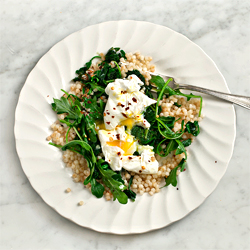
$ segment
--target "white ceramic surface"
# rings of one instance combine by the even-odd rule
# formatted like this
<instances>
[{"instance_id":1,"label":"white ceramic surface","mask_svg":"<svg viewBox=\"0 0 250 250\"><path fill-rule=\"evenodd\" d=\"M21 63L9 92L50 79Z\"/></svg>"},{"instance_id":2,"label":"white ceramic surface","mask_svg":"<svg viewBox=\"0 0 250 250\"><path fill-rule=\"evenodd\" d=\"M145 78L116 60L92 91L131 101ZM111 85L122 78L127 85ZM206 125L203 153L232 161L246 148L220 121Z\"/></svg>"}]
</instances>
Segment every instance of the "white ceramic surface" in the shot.
<instances>
[{"instance_id":1,"label":"white ceramic surface","mask_svg":"<svg viewBox=\"0 0 250 250\"><path fill-rule=\"evenodd\" d=\"M201 124L201 133L189 149L188 169L178 177L178 190L173 187L166 188L152 197L148 195L138 196L136 202L122 205L117 202L108 202L103 199L97 199L93 196L79 184L74 183L70 177L70 172L64 167L59 150L49 145L45 139L51 132L49 127L54 121L56 117L50 106L53 97L59 98L61 94L60 89L69 89L69 81L75 76L74 72L97 52L105 52L112 46L119 46L128 52L139 51L143 54L152 56L158 72L172 76L180 83L186 83L221 91L229 92L224 79L213 62L199 47L182 35L168 28L150 23L134 21L119 21L115 22L108 22L88 27L67 37L56 45L47 53L41 59L29 75L20 95L16 111L15 131L17 151L24 171L34 188L48 204L63 216L82 226L102 232L121 234L140 233L163 227L182 218L200 205L215 188L225 172L232 153L235 136L235 117L233 105L204 96L205 106L203 110L205 117ZM73 190L70 194L65 194L64 190L69 187ZM81 199L85 202L83 206L76 206Z\"/></svg>"}]
</instances>

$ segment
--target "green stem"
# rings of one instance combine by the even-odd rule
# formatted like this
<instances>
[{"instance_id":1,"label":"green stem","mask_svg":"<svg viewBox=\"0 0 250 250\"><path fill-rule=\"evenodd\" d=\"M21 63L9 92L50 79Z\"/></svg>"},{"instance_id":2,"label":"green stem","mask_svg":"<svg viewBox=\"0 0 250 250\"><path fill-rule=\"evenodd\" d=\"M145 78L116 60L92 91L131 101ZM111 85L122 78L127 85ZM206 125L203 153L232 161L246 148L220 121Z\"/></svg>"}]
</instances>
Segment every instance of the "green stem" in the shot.
<instances>
[{"instance_id":1,"label":"green stem","mask_svg":"<svg viewBox=\"0 0 250 250\"><path fill-rule=\"evenodd\" d=\"M68 143L68 135L71 128L72 127L69 127L66 133L65 139L66 137L66 143Z\"/></svg>"},{"instance_id":2,"label":"green stem","mask_svg":"<svg viewBox=\"0 0 250 250\"><path fill-rule=\"evenodd\" d=\"M49 145L52 145L59 148L62 148L62 145L58 145L54 143L50 142L49 141Z\"/></svg>"},{"instance_id":3,"label":"green stem","mask_svg":"<svg viewBox=\"0 0 250 250\"><path fill-rule=\"evenodd\" d=\"M183 152L184 150L185 156L185 161L187 158L187 153L185 148L181 141L180 141L176 139L175 141L176 141L182 150Z\"/></svg>"},{"instance_id":4,"label":"green stem","mask_svg":"<svg viewBox=\"0 0 250 250\"><path fill-rule=\"evenodd\" d=\"M119 66L117 62L115 60L114 62L116 65L118 69L120 76L121 78L122 76L121 71Z\"/></svg>"},{"instance_id":5,"label":"green stem","mask_svg":"<svg viewBox=\"0 0 250 250\"><path fill-rule=\"evenodd\" d=\"M80 135L74 125L73 127L80 140L83 141L82 137Z\"/></svg>"},{"instance_id":6,"label":"green stem","mask_svg":"<svg viewBox=\"0 0 250 250\"><path fill-rule=\"evenodd\" d=\"M162 124L162 126L170 133L168 134L175 135L175 133L167 126L163 123L160 119L156 118L157 121Z\"/></svg>"},{"instance_id":7,"label":"green stem","mask_svg":"<svg viewBox=\"0 0 250 250\"><path fill-rule=\"evenodd\" d=\"M164 91L167 86L173 79L171 78L169 78L164 85L158 97L158 99L156 105L156 111L155 114L157 118L158 113L158 109L159 103L163 95Z\"/></svg>"}]
</instances>

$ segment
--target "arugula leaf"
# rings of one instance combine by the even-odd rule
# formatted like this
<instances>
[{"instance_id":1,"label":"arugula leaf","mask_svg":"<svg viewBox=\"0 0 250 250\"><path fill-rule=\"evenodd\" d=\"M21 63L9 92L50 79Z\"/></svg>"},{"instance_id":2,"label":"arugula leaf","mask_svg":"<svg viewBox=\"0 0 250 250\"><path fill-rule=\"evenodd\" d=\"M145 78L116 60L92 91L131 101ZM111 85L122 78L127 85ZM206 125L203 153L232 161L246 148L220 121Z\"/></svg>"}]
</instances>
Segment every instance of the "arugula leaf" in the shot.
<instances>
[{"instance_id":1,"label":"arugula leaf","mask_svg":"<svg viewBox=\"0 0 250 250\"><path fill-rule=\"evenodd\" d=\"M124 190L124 192L128 197L130 199L134 202L136 198L136 193L134 192L130 189L134 176L131 176L130 181L129 179L128 189L126 190Z\"/></svg>"},{"instance_id":2,"label":"arugula leaf","mask_svg":"<svg viewBox=\"0 0 250 250\"><path fill-rule=\"evenodd\" d=\"M155 75L151 76L151 78L149 82L152 84L152 83L156 85L157 87L157 91L158 91L160 92L164 86L165 84L165 82L163 78L159 76L153 76Z\"/></svg>"},{"instance_id":3,"label":"arugula leaf","mask_svg":"<svg viewBox=\"0 0 250 250\"><path fill-rule=\"evenodd\" d=\"M166 183L164 187L170 185L170 184L175 187L176 187L177 183L177 178L176 174L178 169L178 167L177 167L172 170L171 171L169 175L165 180Z\"/></svg>"},{"instance_id":4,"label":"arugula leaf","mask_svg":"<svg viewBox=\"0 0 250 250\"><path fill-rule=\"evenodd\" d=\"M176 149L178 145L176 141L174 140L169 140L169 141L166 148L164 149L162 149L161 145L167 141L168 141L168 139L164 139L157 145L156 152L156 153L162 157L165 157L171 152L175 149ZM163 154L161 153L163 150Z\"/></svg>"},{"instance_id":5,"label":"arugula leaf","mask_svg":"<svg viewBox=\"0 0 250 250\"><path fill-rule=\"evenodd\" d=\"M165 157L174 150L176 149L176 151L175 155L176 155L180 154L186 151L178 144L177 140L173 140L163 139L157 146L157 148L156 153L162 157ZM188 140L181 141L183 147L187 147L187 146L191 145L191 139L186 139ZM167 143L167 145L165 149L162 149L161 145L164 143ZM161 153L163 150L163 154ZM167 142L168 140L168 144Z\"/></svg>"},{"instance_id":6,"label":"arugula leaf","mask_svg":"<svg viewBox=\"0 0 250 250\"><path fill-rule=\"evenodd\" d=\"M116 180L112 177L117 175L116 174L113 170L107 168L103 168L101 164L101 162L105 163L104 162L103 160L98 160L99 164L97 164L97 166L102 176L102 180L105 185L109 188L110 188L112 195L113 193L114 200L116 200L116 199L122 204L126 204L128 201L128 196L122 191L128 188L121 182L122 181Z\"/></svg>"},{"instance_id":7,"label":"arugula leaf","mask_svg":"<svg viewBox=\"0 0 250 250\"><path fill-rule=\"evenodd\" d=\"M189 122L186 123L185 133L186 132L187 132L195 136L196 136L200 133L200 129L199 126L198 121L194 121L193 123L189 121Z\"/></svg>"},{"instance_id":8,"label":"arugula leaf","mask_svg":"<svg viewBox=\"0 0 250 250\"><path fill-rule=\"evenodd\" d=\"M165 187L171 184L172 186L176 187L177 183L177 178L176 174L179 167L182 169L185 169L184 168L185 161L183 158L180 163L179 163L177 167L175 167L172 171L171 169L170 175L166 178L165 179L166 184L165 184L164 188ZM180 170L182 171L184 170Z\"/></svg>"},{"instance_id":9,"label":"arugula leaf","mask_svg":"<svg viewBox=\"0 0 250 250\"><path fill-rule=\"evenodd\" d=\"M181 153L184 152L185 154L185 161L187 158L187 153L184 146L180 140L176 140L177 144L178 142L178 146L177 150L178 148L180 153L181 151ZM176 153L175 155L177 155Z\"/></svg>"},{"instance_id":10,"label":"arugula leaf","mask_svg":"<svg viewBox=\"0 0 250 250\"><path fill-rule=\"evenodd\" d=\"M139 70L132 70L134 71L129 71L126 73L126 77L130 76L128 75L134 75L132 74L136 75L145 85L145 77L141 74Z\"/></svg>"},{"instance_id":11,"label":"arugula leaf","mask_svg":"<svg viewBox=\"0 0 250 250\"><path fill-rule=\"evenodd\" d=\"M90 182L91 184L91 190L92 194L96 196L97 198L101 198L103 195L105 189L103 185L96 181L97 180L93 178L93 180L92 178Z\"/></svg>"},{"instance_id":12,"label":"arugula leaf","mask_svg":"<svg viewBox=\"0 0 250 250\"><path fill-rule=\"evenodd\" d=\"M96 158L94 154L91 146L85 142L80 140L74 140L67 143L63 146L62 145L62 150L65 151L68 149L73 151L73 150L78 153L84 156L84 157L88 157L93 163L96 163Z\"/></svg>"},{"instance_id":13,"label":"arugula leaf","mask_svg":"<svg viewBox=\"0 0 250 250\"><path fill-rule=\"evenodd\" d=\"M169 117L159 117L158 120L162 121L164 124L170 128L173 128L174 126L175 120L176 122L175 117L167 116Z\"/></svg>"},{"instance_id":14,"label":"arugula leaf","mask_svg":"<svg viewBox=\"0 0 250 250\"><path fill-rule=\"evenodd\" d=\"M96 158L94 154L93 150L91 146L85 142L81 140L74 140L72 141L67 143L63 146L60 148L64 151L67 150L67 149L80 154L83 155L87 162L90 170L90 175L85 179L84 184L85 185L87 185L92 179L93 174L95 169Z\"/></svg>"},{"instance_id":15,"label":"arugula leaf","mask_svg":"<svg viewBox=\"0 0 250 250\"><path fill-rule=\"evenodd\" d=\"M184 132L184 131L177 132L175 133L166 125L160 120L157 117L158 125L158 131L159 131L161 135L167 139L177 139L181 137Z\"/></svg>"},{"instance_id":16,"label":"arugula leaf","mask_svg":"<svg viewBox=\"0 0 250 250\"><path fill-rule=\"evenodd\" d=\"M88 115L86 115L85 118L85 124L87 132L87 136L90 140L93 143L97 142L97 133L95 129L95 124L92 118Z\"/></svg>"},{"instance_id":17,"label":"arugula leaf","mask_svg":"<svg viewBox=\"0 0 250 250\"><path fill-rule=\"evenodd\" d=\"M70 104L67 98L66 98L62 96L60 99L57 99L53 98L54 102L54 103L50 104L52 105L52 109L59 114L68 113L67 118L73 120L79 120L82 118L81 109L78 105L80 105L79 104L72 106Z\"/></svg>"},{"instance_id":18,"label":"arugula leaf","mask_svg":"<svg viewBox=\"0 0 250 250\"><path fill-rule=\"evenodd\" d=\"M97 101L97 97L95 96L91 99L85 99L83 104L86 109L90 109L91 119L98 120L96 119L100 120L103 119L104 105L102 99L98 104Z\"/></svg>"},{"instance_id":19,"label":"arugula leaf","mask_svg":"<svg viewBox=\"0 0 250 250\"><path fill-rule=\"evenodd\" d=\"M191 139L186 139L188 140L185 140L181 142L183 146L183 147L187 147L187 146L191 145L192 141ZM178 147L177 147L175 155L178 155L184 152L182 147L178 144Z\"/></svg>"}]
</instances>

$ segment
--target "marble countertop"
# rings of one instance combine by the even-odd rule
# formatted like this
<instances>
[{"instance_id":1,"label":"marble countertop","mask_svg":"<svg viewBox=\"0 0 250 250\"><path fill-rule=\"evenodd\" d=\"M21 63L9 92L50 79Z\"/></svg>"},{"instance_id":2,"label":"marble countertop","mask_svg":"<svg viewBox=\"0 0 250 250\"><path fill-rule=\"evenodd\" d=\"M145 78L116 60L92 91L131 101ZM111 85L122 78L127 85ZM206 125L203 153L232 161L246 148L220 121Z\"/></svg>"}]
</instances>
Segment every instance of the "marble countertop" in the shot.
<instances>
[{"instance_id":1,"label":"marble countertop","mask_svg":"<svg viewBox=\"0 0 250 250\"><path fill-rule=\"evenodd\" d=\"M109 20L122 20L127 19L147 21L167 26L185 35L200 46L215 62L227 81L230 91L235 94L250 95L250 3L246 0L239 1L233 0L213 0L209 1L193 0L170 0L164 3L160 0L153 0L149 2L144 0L130 1L100 0L92 1L22 0L1 0L1 25L1 89L0 93L1 109L1 140L0 149L2 161L0 179L0 249L25 249L93 249L97 250L148 249L250 249L250 130L249 126L250 118L250 111L236 106L237 126L237 134L234 152L227 171L216 189L199 208L180 221L162 229L139 235L120 236L95 232L78 226L59 215L45 203L31 186L22 169L15 148L15 141L13 132L14 122L14 114L19 94L27 76L42 55L46 53L53 45L68 35L87 26Z\"/></svg>"}]
</instances>

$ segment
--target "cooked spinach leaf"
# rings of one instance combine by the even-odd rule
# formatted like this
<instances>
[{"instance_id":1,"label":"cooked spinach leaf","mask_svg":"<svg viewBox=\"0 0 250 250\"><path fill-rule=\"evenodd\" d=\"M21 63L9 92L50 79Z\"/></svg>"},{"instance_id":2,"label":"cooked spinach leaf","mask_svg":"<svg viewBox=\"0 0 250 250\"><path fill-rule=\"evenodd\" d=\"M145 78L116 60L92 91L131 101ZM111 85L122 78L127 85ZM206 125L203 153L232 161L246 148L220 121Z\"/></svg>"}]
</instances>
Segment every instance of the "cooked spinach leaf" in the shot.
<instances>
[{"instance_id":1,"label":"cooked spinach leaf","mask_svg":"<svg viewBox=\"0 0 250 250\"><path fill-rule=\"evenodd\" d=\"M185 131L195 136L196 136L200 133L200 129L199 126L198 121L194 121L193 123L189 121L190 122L187 122L186 126Z\"/></svg>"},{"instance_id":2,"label":"cooked spinach leaf","mask_svg":"<svg viewBox=\"0 0 250 250\"><path fill-rule=\"evenodd\" d=\"M125 53L122 49L121 51L120 48L116 48L118 47L114 48L113 47L109 49L105 56L105 62L110 63L112 61L114 61L118 63L122 57L125 59L126 59Z\"/></svg>"},{"instance_id":3,"label":"cooked spinach leaf","mask_svg":"<svg viewBox=\"0 0 250 250\"><path fill-rule=\"evenodd\" d=\"M81 76L85 74L86 74L86 72L90 67L92 63L92 61L96 58L102 58L99 56L95 56L91 58L90 61L85 64L85 66L77 70L76 69L76 74L81 75Z\"/></svg>"},{"instance_id":4,"label":"cooked spinach leaf","mask_svg":"<svg viewBox=\"0 0 250 250\"><path fill-rule=\"evenodd\" d=\"M129 71L126 73L126 77L130 76L128 75L134 75L132 74L136 75L145 85L145 77L141 74L139 70L131 70L133 71Z\"/></svg>"},{"instance_id":5,"label":"cooked spinach leaf","mask_svg":"<svg viewBox=\"0 0 250 250\"><path fill-rule=\"evenodd\" d=\"M176 102L174 102L174 105L178 107L181 107L181 105L180 105Z\"/></svg>"}]
</instances>

